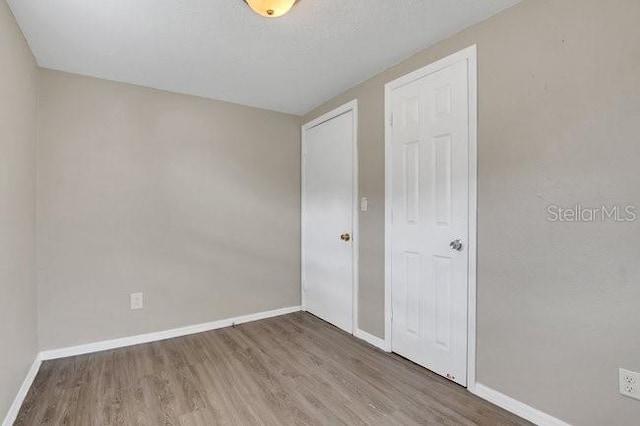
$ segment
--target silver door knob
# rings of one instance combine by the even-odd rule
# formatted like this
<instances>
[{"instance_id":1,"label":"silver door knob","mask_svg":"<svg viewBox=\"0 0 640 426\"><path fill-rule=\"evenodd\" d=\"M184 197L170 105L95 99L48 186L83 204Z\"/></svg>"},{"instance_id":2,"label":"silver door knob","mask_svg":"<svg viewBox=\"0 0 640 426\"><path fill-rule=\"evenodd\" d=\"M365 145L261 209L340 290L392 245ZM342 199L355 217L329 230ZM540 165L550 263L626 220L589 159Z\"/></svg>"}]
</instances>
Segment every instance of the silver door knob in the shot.
<instances>
[{"instance_id":1,"label":"silver door knob","mask_svg":"<svg viewBox=\"0 0 640 426\"><path fill-rule=\"evenodd\" d=\"M456 251L462 251L463 247L463 244L461 240L459 239L457 239L453 241L450 243L451 250L452 249Z\"/></svg>"}]
</instances>

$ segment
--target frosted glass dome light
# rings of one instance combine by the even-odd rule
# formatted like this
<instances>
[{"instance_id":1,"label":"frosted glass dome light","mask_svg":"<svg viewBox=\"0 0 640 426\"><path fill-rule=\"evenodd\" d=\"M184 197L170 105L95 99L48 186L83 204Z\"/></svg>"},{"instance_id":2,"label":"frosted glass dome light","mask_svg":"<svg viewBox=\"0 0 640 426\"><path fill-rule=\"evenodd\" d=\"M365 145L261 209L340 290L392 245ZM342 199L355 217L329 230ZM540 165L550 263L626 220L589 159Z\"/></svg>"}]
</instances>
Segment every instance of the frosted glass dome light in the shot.
<instances>
[{"instance_id":1,"label":"frosted glass dome light","mask_svg":"<svg viewBox=\"0 0 640 426\"><path fill-rule=\"evenodd\" d=\"M272 18L279 17L287 13L293 6L296 0L245 0L248 5L257 13L265 17Z\"/></svg>"}]
</instances>

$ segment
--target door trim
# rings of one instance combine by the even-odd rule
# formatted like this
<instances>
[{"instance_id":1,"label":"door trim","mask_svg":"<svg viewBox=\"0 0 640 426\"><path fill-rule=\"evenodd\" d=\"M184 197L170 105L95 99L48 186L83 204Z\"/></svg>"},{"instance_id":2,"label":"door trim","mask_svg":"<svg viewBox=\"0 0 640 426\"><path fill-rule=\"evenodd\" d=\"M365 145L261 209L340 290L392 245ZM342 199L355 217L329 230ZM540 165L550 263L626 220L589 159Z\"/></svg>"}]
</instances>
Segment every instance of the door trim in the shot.
<instances>
[{"instance_id":1,"label":"door trim","mask_svg":"<svg viewBox=\"0 0 640 426\"><path fill-rule=\"evenodd\" d=\"M304 250L305 232L305 194L306 136L307 131L330 120L352 111L353 144L352 180L353 184L352 191L352 287L353 296L352 317L352 334L359 329L358 322L358 299L359 277L359 206L358 165L358 103L355 99L301 126L301 241L301 309L306 312L305 293L305 254Z\"/></svg>"},{"instance_id":2,"label":"door trim","mask_svg":"<svg viewBox=\"0 0 640 426\"><path fill-rule=\"evenodd\" d=\"M392 123L391 92L405 85L434 73L455 63L466 60L468 64L469 114L469 199L468 286L468 304L467 369L467 387L472 393L475 389L476 379L476 311L477 289L477 136L477 46L473 45L469 47L386 84L385 89L385 330L384 349L389 352L392 350L392 341L391 308L392 304L391 273L391 208L392 192L391 131Z\"/></svg>"}]
</instances>

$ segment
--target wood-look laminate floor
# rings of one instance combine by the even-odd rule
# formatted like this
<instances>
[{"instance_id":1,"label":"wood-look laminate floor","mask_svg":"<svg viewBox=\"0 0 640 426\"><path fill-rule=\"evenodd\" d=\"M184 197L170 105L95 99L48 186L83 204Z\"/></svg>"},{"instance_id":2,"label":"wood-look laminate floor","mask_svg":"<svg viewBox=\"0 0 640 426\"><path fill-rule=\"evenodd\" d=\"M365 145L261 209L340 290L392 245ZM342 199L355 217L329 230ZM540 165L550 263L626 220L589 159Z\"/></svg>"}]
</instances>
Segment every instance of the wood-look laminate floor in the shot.
<instances>
[{"instance_id":1,"label":"wood-look laminate floor","mask_svg":"<svg viewBox=\"0 0 640 426\"><path fill-rule=\"evenodd\" d=\"M44 362L18 416L15 425L258 425L283 425L298 424L323 425L524 425L529 423L472 395L464 389L398 356L384 353L306 313L296 313L290 315L175 339L58 360Z\"/></svg>"}]
</instances>

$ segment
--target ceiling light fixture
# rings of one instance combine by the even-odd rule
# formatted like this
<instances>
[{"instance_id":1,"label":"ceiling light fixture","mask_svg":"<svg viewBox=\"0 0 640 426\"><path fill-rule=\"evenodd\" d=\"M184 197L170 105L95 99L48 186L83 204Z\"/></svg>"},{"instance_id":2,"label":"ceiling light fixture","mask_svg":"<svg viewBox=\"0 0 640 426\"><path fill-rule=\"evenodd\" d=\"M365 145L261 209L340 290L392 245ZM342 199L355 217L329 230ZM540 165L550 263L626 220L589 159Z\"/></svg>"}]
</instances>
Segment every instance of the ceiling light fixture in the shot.
<instances>
[{"instance_id":1,"label":"ceiling light fixture","mask_svg":"<svg viewBox=\"0 0 640 426\"><path fill-rule=\"evenodd\" d=\"M296 0L245 0L251 9L260 15L265 17L272 18L279 17L287 13L293 6Z\"/></svg>"}]
</instances>

